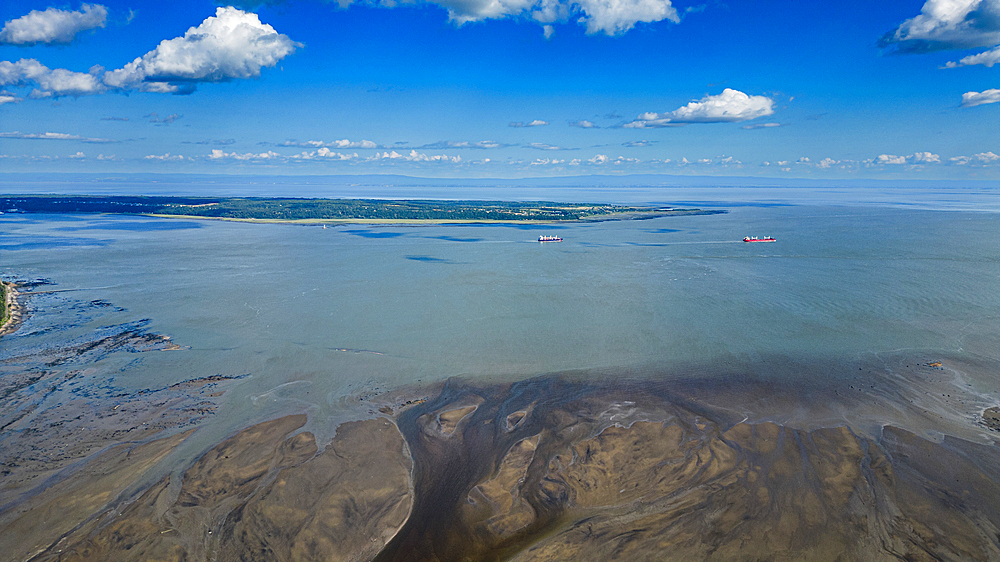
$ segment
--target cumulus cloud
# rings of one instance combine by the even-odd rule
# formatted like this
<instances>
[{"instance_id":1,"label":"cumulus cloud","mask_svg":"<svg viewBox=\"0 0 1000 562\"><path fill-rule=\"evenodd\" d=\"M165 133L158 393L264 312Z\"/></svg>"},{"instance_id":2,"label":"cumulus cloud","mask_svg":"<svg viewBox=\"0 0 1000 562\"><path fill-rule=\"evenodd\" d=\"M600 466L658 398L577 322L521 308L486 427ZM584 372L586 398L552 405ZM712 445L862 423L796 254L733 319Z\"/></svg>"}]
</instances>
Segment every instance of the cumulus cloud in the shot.
<instances>
[{"instance_id":1,"label":"cumulus cloud","mask_svg":"<svg viewBox=\"0 0 1000 562\"><path fill-rule=\"evenodd\" d=\"M549 124L549 122L537 119L529 122L510 122L508 126L517 128L526 127L533 127L544 126Z\"/></svg>"},{"instance_id":2,"label":"cumulus cloud","mask_svg":"<svg viewBox=\"0 0 1000 562\"><path fill-rule=\"evenodd\" d=\"M638 163L641 162L639 159L620 156L613 158L603 154L598 154L593 157L585 161L586 162L593 165L617 165ZM571 164L575 162L579 162L578 160L574 160Z\"/></svg>"},{"instance_id":3,"label":"cumulus cloud","mask_svg":"<svg viewBox=\"0 0 1000 562\"><path fill-rule=\"evenodd\" d=\"M19 97L15 94L11 92L4 91L0 91L0 105L8 103L15 103L19 102L23 100L23 98Z\"/></svg>"},{"instance_id":4,"label":"cumulus cloud","mask_svg":"<svg viewBox=\"0 0 1000 562\"><path fill-rule=\"evenodd\" d=\"M676 126L692 123L717 123L745 121L774 114L773 100L765 96L753 96L727 87L720 95L707 95L699 100L691 102L671 112L663 113L646 112L640 115L633 121L623 126L627 128L652 128Z\"/></svg>"},{"instance_id":5,"label":"cumulus cloud","mask_svg":"<svg viewBox=\"0 0 1000 562\"><path fill-rule=\"evenodd\" d=\"M680 19L670 0L425 0L448 10L449 19L459 25L469 22L510 17L519 18L529 18L541 24L547 39L554 33L553 23L573 21L586 26L587 34L602 33L611 36L625 33L641 22L651 23L666 20L679 23ZM388 0L374 2L384 6L395 6L397 2ZM348 4L351 0L338 0L343 4Z\"/></svg>"},{"instance_id":6,"label":"cumulus cloud","mask_svg":"<svg viewBox=\"0 0 1000 562\"><path fill-rule=\"evenodd\" d=\"M408 154L399 153L393 150L381 153L377 153L368 159L369 161L388 160L399 160L415 162L450 162L457 163L462 160L460 156L450 157L444 154L438 155L429 155L425 153L420 153L415 150L411 150Z\"/></svg>"},{"instance_id":7,"label":"cumulus cloud","mask_svg":"<svg viewBox=\"0 0 1000 562\"><path fill-rule=\"evenodd\" d=\"M978 54L965 57L956 62L947 62L945 68L955 68L961 66L965 66L982 64L987 67L991 67L1000 61L1000 46L991 50Z\"/></svg>"},{"instance_id":8,"label":"cumulus cloud","mask_svg":"<svg viewBox=\"0 0 1000 562\"><path fill-rule=\"evenodd\" d=\"M309 151L300 153L300 154L289 157L294 160L327 160L340 161L357 160L360 156L356 153L344 153L333 151L326 147L322 147L315 151Z\"/></svg>"},{"instance_id":9,"label":"cumulus cloud","mask_svg":"<svg viewBox=\"0 0 1000 562\"><path fill-rule=\"evenodd\" d=\"M943 50L988 47L1000 44L1000 0L928 0L923 6L920 14L901 23L898 28L885 34L878 42L882 48L892 47L896 53L922 53Z\"/></svg>"},{"instance_id":10,"label":"cumulus cloud","mask_svg":"<svg viewBox=\"0 0 1000 562\"><path fill-rule=\"evenodd\" d=\"M981 64L989 66L1000 62L1000 0L927 0L919 15L905 21L895 30L887 33L880 39L879 45L900 54L933 52L943 50L992 47L994 49L962 58L959 62L950 62L945 66L951 68L962 66Z\"/></svg>"},{"instance_id":11,"label":"cumulus cloud","mask_svg":"<svg viewBox=\"0 0 1000 562\"><path fill-rule=\"evenodd\" d=\"M565 163L565 159L559 160L561 159L550 159L546 158L544 159L539 158L531 162L530 165L556 165Z\"/></svg>"},{"instance_id":12,"label":"cumulus cloud","mask_svg":"<svg viewBox=\"0 0 1000 562\"><path fill-rule=\"evenodd\" d=\"M341 139L327 142L323 141L284 141L276 146L313 148L331 148L342 149L359 148L370 149L381 148L375 142L367 140L353 141L346 139Z\"/></svg>"},{"instance_id":13,"label":"cumulus cloud","mask_svg":"<svg viewBox=\"0 0 1000 562\"><path fill-rule=\"evenodd\" d=\"M32 91L29 97L40 98L59 96L77 96L95 94L107 90L101 82L98 75L103 69L95 66L90 73L75 72L63 69L51 69L43 65L34 59L21 59L16 62L0 61L0 86L26 86L34 84L38 87Z\"/></svg>"},{"instance_id":14,"label":"cumulus cloud","mask_svg":"<svg viewBox=\"0 0 1000 562\"><path fill-rule=\"evenodd\" d=\"M215 15L204 20L199 26L188 29L184 36L163 41L152 51L116 70L108 71L99 66L93 66L87 74L63 69L50 69L34 59L22 59L16 62L0 61L0 86L36 87L28 97L37 98L99 94L111 90L185 94L193 92L198 82L217 82L258 77L262 68L273 66L302 45L279 33L269 25L261 23L257 15L229 7L219 7Z\"/></svg>"},{"instance_id":15,"label":"cumulus cloud","mask_svg":"<svg viewBox=\"0 0 1000 562\"><path fill-rule=\"evenodd\" d=\"M460 26L470 22L508 18L533 21L542 26L543 35L548 39L555 33L554 23L575 22L586 27L587 33L603 33L610 36L625 33L641 22L650 23L666 20L678 24L681 19L671 0L335 0L341 8L346 8L356 1L364 5L388 8L417 4L433 4L447 10L450 21ZM247 9L280 3L285 0L242 0L235 3Z\"/></svg>"},{"instance_id":16,"label":"cumulus cloud","mask_svg":"<svg viewBox=\"0 0 1000 562\"><path fill-rule=\"evenodd\" d=\"M903 165L912 165L935 164L940 163L940 156L930 152L917 152L908 156L901 156L886 154L882 154L872 159L864 161L865 166Z\"/></svg>"},{"instance_id":17,"label":"cumulus cloud","mask_svg":"<svg viewBox=\"0 0 1000 562\"><path fill-rule=\"evenodd\" d=\"M12 132L0 132L0 138L4 138L28 140L67 140L98 144L112 143L119 142L111 139L85 137L63 133L54 133L50 132L42 133L22 133L16 131Z\"/></svg>"},{"instance_id":18,"label":"cumulus cloud","mask_svg":"<svg viewBox=\"0 0 1000 562\"><path fill-rule=\"evenodd\" d=\"M258 77L263 67L272 67L302 45L275 31L273 27L260 21L257 15L229 7L218 7L215 16L208 17L199 26L188 29L184 36L162 41L156 48L119 69L105 73L103 80L108 87L126 90L183 93L191 92L197 82L217 82Z\"/></svg>"},{"instance_id":19,"label":"cumulus cloud","mask_svg":"<svg viewBox=\"0 0 1000 562\"><path fill-rule=\"evenodd\" d=\"M980 105L1000 102L1000 89L990 89L982 92L977 92L971 91L962 95L962 107L972 107Z\"/></svg>"},{"instance_id":20,"label":"cumulus cloud","mask_svg":"<svg viewBox=\"0 0 1000 562\"><path fill-rule=\"evenodd\" d=\"M623 33L631 29L639 22L653 22L668 20L676 23L680 23L680 18L669 0L577 0L580 10L586 14L585 18L580 18L586 25L588 33L594 33L603 32L608 35L614 35Z\"/></svg>"},{"instance_id":21,"label":"cumulus cloud","mask_svg":"<svg viewBox=\"0 0 1000 562\"><path fill-rule=\"evenodd\" d=\"M642 140L638 141L630 141L622 143L622 146L627 147L648 147L652 145L654 141Z\"/></svg>"},{"instance_id":22,"label":"cumulus cloud","mask_svg":"<svg viewBox=\"0 0 1000 562\"><path fill-rule=\"evenodd\" d=\"M956 165L983 166L1000 165L1000 156L990 151L989 152L979 153L970 157L964 156L953 157L949 159L949 162Z\"/></svg>"},{"instance_id":23,"label":"cumulus cloud","mask_svg":"<svg viewBox=\"0 0 1000 562\"><path fill-rule=\"evenodd\" d=\"M592 122L587 120L580 120L578 121L569 121L569 126L588 129L591 128L599 128L599 126Z\"/></svg>"},{"instance_id":24,"label":"cumulus cloud","mask_svg":"<svg viewBox=\"0 0 1000 562\"><path fill-rule=\"evenodd\" d=\"M0 31L0 43L19 45L26 45L42 43L59 43L64 44L72 42L79 32L104 27L108 11L103 5L82 4L80 11L63 10L51 7L43 11L34 10L22 17L8 21Z\"/></svg>"}]
</instances>

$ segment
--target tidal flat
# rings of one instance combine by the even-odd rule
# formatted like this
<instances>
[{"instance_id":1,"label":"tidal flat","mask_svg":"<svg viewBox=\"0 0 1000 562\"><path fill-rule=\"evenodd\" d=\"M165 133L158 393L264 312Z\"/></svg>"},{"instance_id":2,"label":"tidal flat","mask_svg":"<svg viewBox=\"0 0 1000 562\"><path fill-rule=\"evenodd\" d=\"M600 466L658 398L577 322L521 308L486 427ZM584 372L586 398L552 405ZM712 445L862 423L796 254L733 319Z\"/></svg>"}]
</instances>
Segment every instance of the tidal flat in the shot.
<instances>
[{"instance_id":1,"label":"tidal flat","mask_svg":"<svg viewBox=\"0 0 1000 562\"><path fill-rule=\"evenodd\" d=\"M1000 267L996 212L771 204L728 208L724 214L578 224L327 228L94 215L3 215L0 233L4 280L18 285L22 321L0 341L0 560L732 560L988 560L1000 557L1000 483L996 408L1000 405ZM743 244L746 235L773 235L774 244ZM538 245L537 235L552 233L565 242Z\"/></svg>"},{"instance_id":2,"label":"tidal flat","mask_svg":"<svg viewBox=\"0 0 1000 562\"><path fill-rule=\"evenodd\" d=\"M125 498L109 501L192 432L109 449L86 463L70 477L20 504L4 518L3 550L31 560L706 560L989 560L1000 556L1000 471L995 447L948 436L937 442L890 424L871 435L856 427L816 422L813 430L738 417L728 397L700 384L661 385L620 379L618 385L595 384L567 374L485 386L453 379L421 399L398 394L367 399L377 417L340 424L333 439L323 445L306 429L306 415L289 415L248 427L211 448L178 476L169 475ZM749 377L736 384L744 396L772 396L772 392ZM843 407L870 398L842 398Z\"/></svg>"}]
</instances>

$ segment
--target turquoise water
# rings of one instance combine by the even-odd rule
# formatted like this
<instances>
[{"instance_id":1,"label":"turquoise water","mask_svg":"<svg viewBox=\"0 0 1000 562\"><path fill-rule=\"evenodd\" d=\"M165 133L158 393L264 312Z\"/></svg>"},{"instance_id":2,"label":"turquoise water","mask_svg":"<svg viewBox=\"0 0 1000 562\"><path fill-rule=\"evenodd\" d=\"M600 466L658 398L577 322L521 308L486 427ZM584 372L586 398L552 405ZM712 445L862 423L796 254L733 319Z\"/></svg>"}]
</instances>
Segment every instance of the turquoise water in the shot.
<instances>
[{"instance_id":1,"label":"turquoise water","mask_svg":"<svg viewBox=\"0 0 1000 562\"><path fill-rule=\"evenodd\" d=\"M87 366L90 380L129 389L157 388L187 379L215 375L246 375L226 394L211 433L219 434L283 411L308 411L314 420L335 421L352 416L357 396L455 376L509 379L572 370L604 376L623 369L644 377L678 377L685 371L670 366L697 365L710 377L713 365L835 361L849 362L889 353L946 354L1000 363L1000 213L962 210L905 209L898 205L813 205L727 206L728 214L551 226L314 227L108 216L0 215L0 271L6 279L48 279L28 301L31 315L19 331L0 340L0 359L82 338L96 329L142 321L145 330L171 337L184 351L106 354ZM1000 371L981 369L963 373L963 384L976 408L1000 399ZM847 371L778 369L779 382L807 389ZM775 236L776 243L744 244L745 235ZM538 244L539 234L559 234L565 242Z\"/></svg>"}]
</instances>

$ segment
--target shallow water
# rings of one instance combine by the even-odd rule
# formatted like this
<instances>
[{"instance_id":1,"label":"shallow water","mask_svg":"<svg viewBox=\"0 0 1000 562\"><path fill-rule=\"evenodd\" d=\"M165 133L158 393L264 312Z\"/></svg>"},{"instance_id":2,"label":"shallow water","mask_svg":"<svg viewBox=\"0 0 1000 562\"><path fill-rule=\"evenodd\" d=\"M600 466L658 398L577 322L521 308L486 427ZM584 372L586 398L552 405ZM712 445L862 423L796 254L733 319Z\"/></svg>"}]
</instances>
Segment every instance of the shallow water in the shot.
<instances>
[{"instance_id":1,"label":"shallow water","mask_svg":"<svg viewBox=\"0 0 1000 562\"><path fill-rule=\"evenodd\" d=\"M961 385L967 402L952 414L970 417L975 409L1000 400L996 364L1000 352L1000 213L922 210L877 207L784 205L730 207L727 214L550 226L313 227L114 216L0 215L0 248L4 279L48 279L27 298L30 316L18 332L1 340L0 359L86 337L96 329L141 321L145 330L170 337L183 351L107 354L92 359L87 381L135 391L213 375L245 376L229 390L204 437L206 444L248 423L284 412L305 410L320 427L356 416L359 399L404 386L435 383L451 377L519 379L552 372L578 371L579 376L708 379L745 372L803 395L857 383L857 370L879 365L876 382L908 375L885 365L884 354L918 355L928 362L945 357L974 359L979 367L948 372L950 380L920 385ZM775 236L777 243L744 244L744 235ZM561 235L565 242L539 245L535 240L540 233Z\"/></svg>"}]
</instances>

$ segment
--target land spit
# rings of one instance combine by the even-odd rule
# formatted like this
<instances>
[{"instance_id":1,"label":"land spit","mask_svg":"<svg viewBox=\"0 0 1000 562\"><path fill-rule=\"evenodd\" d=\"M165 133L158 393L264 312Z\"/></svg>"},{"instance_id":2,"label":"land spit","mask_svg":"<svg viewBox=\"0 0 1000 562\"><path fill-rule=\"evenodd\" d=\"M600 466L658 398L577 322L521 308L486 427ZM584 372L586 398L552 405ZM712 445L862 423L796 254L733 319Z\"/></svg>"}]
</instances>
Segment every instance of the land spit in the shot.
<instances>
[{"instance_id":1,"label":"land spit","mask_svg":"<svg viewBox=\"0 0 1000 562\"><path fill-rule=\"evenodd\" d=\"M128 495L115 496L191 433L110 448L63 481L0 512L0 556L10 560L363 560L394 561L509 560L942 560L1000 560L1000 471L996 447L945 436L939 443L890 425L869 436L844 425L806 429L742 420L735 414L650 384L593 384L553 376L512 383L477 385L452 379L430 397L382 404L374 418L341 424L331 442L317 443L304 415L290 415L248 427L210 449L185 470Z\"/></svg>"},{"instance_id":2,"label":"land spit","mask_svg":"<svg viewBox=\"0 0 1000 562\"><path fill-rule=\"evenodd\" d=\"M20 301L20 294L16 283L10 282L0 281L0 293L3 293L0 297L0 331L0 336L14 332L20 325L23 320L24 311L22 303Z\"/></svg>"}]
</instances>

